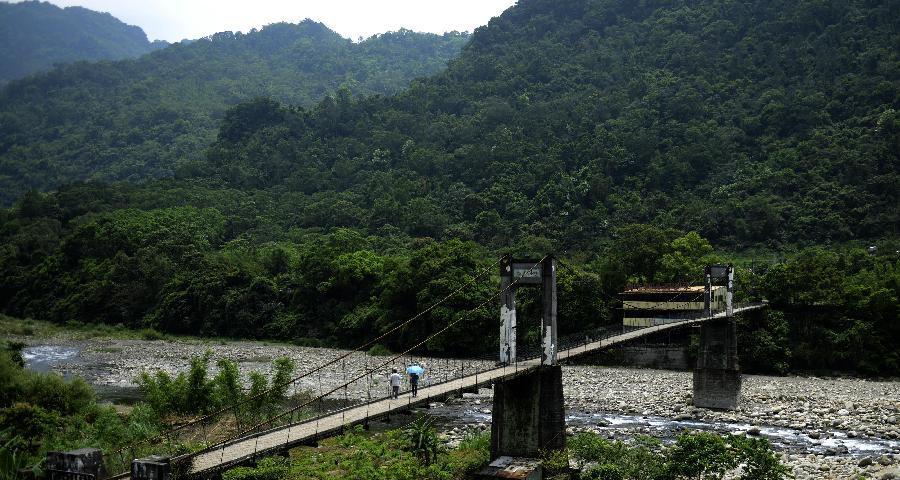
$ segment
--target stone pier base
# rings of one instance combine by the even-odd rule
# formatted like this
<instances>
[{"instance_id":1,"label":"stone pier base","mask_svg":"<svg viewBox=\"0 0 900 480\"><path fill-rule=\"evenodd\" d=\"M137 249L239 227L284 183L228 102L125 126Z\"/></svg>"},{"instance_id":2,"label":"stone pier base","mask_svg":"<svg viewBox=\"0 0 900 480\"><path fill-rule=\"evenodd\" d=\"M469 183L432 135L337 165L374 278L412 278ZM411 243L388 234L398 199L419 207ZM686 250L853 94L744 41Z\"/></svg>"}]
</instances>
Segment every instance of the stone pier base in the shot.
<instances>
[{"instance_id":1,"label":"stone pier base","mask_svg":"<svg viewBox=\"0 0 900 480\"><path fill-rule=\"evenodd\" d=\"M737 349L736 328L733 320L704 322L701 327L700 342L697 365L693 375L693 400L695 406L704 408L733 410L737 408L740 395L741 377L738 362Z\"/></svg>"},{"instance_id":2,"label":"stone pier base","mask_svg":"<svg viewBox=\"0 0 900 480\"><path fill-rule=\"evenodd\" d=\"M101 480L106 478L106 474L102 452L98 449L85 448L66 452L48 452L46 462L47 478L50 480L61 480L75 478L79 475L91 475L96 480Z\"/></svg>"},{"instance_id":3,"label":"stone pier base","mask_svg":"<svg viewBox=\"0 0 900 480\"><path fill-rule=\"evenodd\" d=\"M132 460L131 475L130 480L171 480L171 463L169 457L161 456L152 456L144 458Z\"/></svg>"},{"instance_id":4,"label":"stone pier base","mask_svg":"<svg viewBox=\"0 0 900 480\"><path fill-rule=\"evenodd\" d=\"M565 417L561 366L546 366L494 386L491 434L491 458L496 459L502 456L535 458L540 456L542 451L561 449L565 448Z\"/></svg>"}]
</instances>

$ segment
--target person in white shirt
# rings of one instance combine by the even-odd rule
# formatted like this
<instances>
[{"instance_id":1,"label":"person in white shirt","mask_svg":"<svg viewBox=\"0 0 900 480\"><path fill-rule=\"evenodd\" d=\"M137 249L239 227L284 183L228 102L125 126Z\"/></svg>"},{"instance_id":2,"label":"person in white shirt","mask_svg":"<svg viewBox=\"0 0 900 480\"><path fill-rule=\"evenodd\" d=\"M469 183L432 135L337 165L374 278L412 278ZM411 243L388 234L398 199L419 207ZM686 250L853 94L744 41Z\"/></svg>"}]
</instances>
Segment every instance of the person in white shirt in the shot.
<instances>
[{"instance_id":1,"label":"person in white shirt","mask_svg":"<svg viewBox=\"0 0 900 480\"><path fill-rule=\"evenodd\" d=\"M390 383L392 390L392 398L397 399L399 395L399 391L402 378L400 374L398 373L397 369L392 369L392 372L390 376Z\"/></svg>"}]
</instances>

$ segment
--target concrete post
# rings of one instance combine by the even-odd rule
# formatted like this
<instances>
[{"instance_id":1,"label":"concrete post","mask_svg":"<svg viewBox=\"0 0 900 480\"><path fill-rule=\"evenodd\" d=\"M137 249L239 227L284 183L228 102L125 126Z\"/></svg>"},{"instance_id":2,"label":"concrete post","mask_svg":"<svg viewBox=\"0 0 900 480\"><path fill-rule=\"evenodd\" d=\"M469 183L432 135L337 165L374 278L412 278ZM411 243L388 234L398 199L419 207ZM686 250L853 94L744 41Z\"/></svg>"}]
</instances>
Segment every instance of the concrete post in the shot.
<instances>
[{"instance_id":1,"label":"concrete post","mask_svg":"<svg viewBox=\"0 0 900 480\"><path fill-rule=\"evenodd\" d=\"M501 301L501 312L499 354L499 359L501 364L511 364L516 362L516 322L515 299L515 286L508 288L513 281L512 259L508 256L504 256L500 264L500 287L502 292Z\"/></svg>"},{"instance_id":2,"label":"concrete post","mask_svg":"<svg viewBox=\"0 0 900 480\"><path fill-rule=\"evenodd\" d=\"M706 316L712 316L712 283L711 270L712 270L710 266L705 266L705 279L704 302L704 312Z\"/></svg>"},{"instance_id":3,"label":"concrete post","mask_svg":"<svg viewBox=\"0 0 900 480\"><path fill-rule=\"evenodd\" d=\"M542 323L543 349L542 364L547 365L556 365L558 345L557 336L557 302L556 279L556 261L553 257L549 256L543 261L542 272L542 304L543 308Z\"/></svg>"},{"instance_id":4,"label":"concrete post","mask_svg":"<svg viewBox=\"0 0 900 480\"><path fill-rule=\"evenodd\" d=\"M730 318L725 320L704 322L700 328L700 342L698 355L697 366L693 374L693 400L696 407L733 410L737 408L740 395L741 377L738 362L736 329L735 322Z\"/></svg>"},{"instance_id":5,"label":"concrete post","mask_svg":"<svg viewBox=\"0 0 900 480\"><path fill-rule=\"evenodd\" d=\"M151 456L146 458L136 459L132 463L130 480L171 480L171 463L169 457L161 456Z\"/></svg>"},{"instance_id":6,"label":"concrete post","mask_svg":"<svg viewBox=\"0 0 900 480\"><path fill-rule=\"evenodd\" d=\"M726 314L729 318L733 316L733 303L734 281L734 268L731 264L728 267L727 289L726 292Z\"/></svg>"},{"instance_id":7,"label":"concrete post","mask_svg":"<svg viewBox=\"0 0 900 480\"><path fill-rule=\"evenodd\" d=\"M78 474L93 475L95 480L101 480L106 478L106 472L103 460L102 451L98 449L87 448L64 452L47 452L46 466L49 480L61 480L73 478Z\"/></svg>"},{"instance_id":8,"label":"concrete post","mask_svg":"<svg viewBox=\"0 0 900 480\"><path fill-rule=\"evenodd\" d=\"M564 449L566 438L561 366L542 366L528 373L494 385L494 390L491 431L491 459L503 456L536 458L540 456L542 451Z\"/></svg>"}]
</instances>

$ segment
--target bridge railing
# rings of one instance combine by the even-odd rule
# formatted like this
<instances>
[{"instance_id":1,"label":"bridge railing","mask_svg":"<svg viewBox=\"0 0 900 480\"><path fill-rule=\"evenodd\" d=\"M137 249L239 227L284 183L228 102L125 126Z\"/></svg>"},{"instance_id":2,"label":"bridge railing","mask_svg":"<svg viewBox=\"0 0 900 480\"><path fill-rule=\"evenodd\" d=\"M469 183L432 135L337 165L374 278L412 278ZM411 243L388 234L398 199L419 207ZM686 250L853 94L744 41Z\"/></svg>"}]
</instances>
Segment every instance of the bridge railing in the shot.
<instances>
[{"instance_id":1,"label":"bridge railing","mask_svg":"<svg viewBox=\"0 0 900 480\"><path fill-rule=\"evenodd\" d=\"M674 326L681 324L688 324L711 317L705 312L684 312L665 317L660 317L664 322L655 325L636 327L625 326L620 324L604 327L586 332L582 332L561 337L558 342L560 351L577 349L601 341L627 333L631 333L664 325ZM768 302L745 302L734 305L733 310L737 311L749 308L760 308L766 306ZM714 310L712 317L722 316L726 311L723 310Z\"/></svg>"}]
</instances>

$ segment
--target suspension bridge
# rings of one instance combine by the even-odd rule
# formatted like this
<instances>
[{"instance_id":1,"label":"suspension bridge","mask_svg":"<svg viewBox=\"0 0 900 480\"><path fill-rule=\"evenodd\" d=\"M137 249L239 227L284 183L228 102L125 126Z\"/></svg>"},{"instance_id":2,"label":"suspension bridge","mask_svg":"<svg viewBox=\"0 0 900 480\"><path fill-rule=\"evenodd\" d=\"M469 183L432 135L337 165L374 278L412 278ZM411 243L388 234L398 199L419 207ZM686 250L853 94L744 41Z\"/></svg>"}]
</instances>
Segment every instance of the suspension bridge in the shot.
<instances>
[{"instance_id":1,"label":"suspension bridge","mask_svg":"<svg viewBox=\"0 0 900 480\"><path fill-rule=\"evenodd\" d=\"M677 300L687 304L702 300L703 309L686 313L682 312L637 328L620 328L596 337L581 335L567 339L558 339L556 332L556 286L557 260L548 255L540 260L515 261L507 256L477 273L463 285L413 317L351 351L303 373L289 382L296 388L298 382L339 362L395 333L474 284L500 264L500 289L485 301L401 353L375 365L334 388L207 446L201 450L168 458L154 456L136 458L140 452L173 444L173 439L192 428L203 428L238 410L239 405L232 405L148 439L106 454L110 464L118 458L121 471L107 479L165 480L172 470L198 478L210 477L229 468L340 434L349 428L445 399L453 395L486 387L494 387L494 409L492 427L492 455L523 455L545 447L564 445L564 413L560 364L616 346L674 329L701 325L701 351L694 377L695 398L714 408L734 408L740 388L740 374L737 366L733 316L767 307L765 303L732 304L733 270L730 266L711 266L706 269L703 289L685 302L684 293L693 290L681 289L672 297L650 305L622 302L623 308L658 313L660 307ZM408 391L394 397L388 395L301 419L303 410L340 394L355 382L370 382L373 376L468 319L482 308L499 300L501 305L499 350L494 362L472 363L469 369L461 368L459 375L420 387L416 396ZM515 290L522 287L536 287L542 289L541 349L531 354L517 355ZM717 312L711 288L717 281L727 284L727 302ZM59 478L101 478L98 473L66 471L51 464L49 472L60 472ZM54 462L70 464L58 458L66 453L55 452ZM524 417L530 425L517 425ZM582 273L562 264L576 274Z\"/></svg>"}]
</instances>

